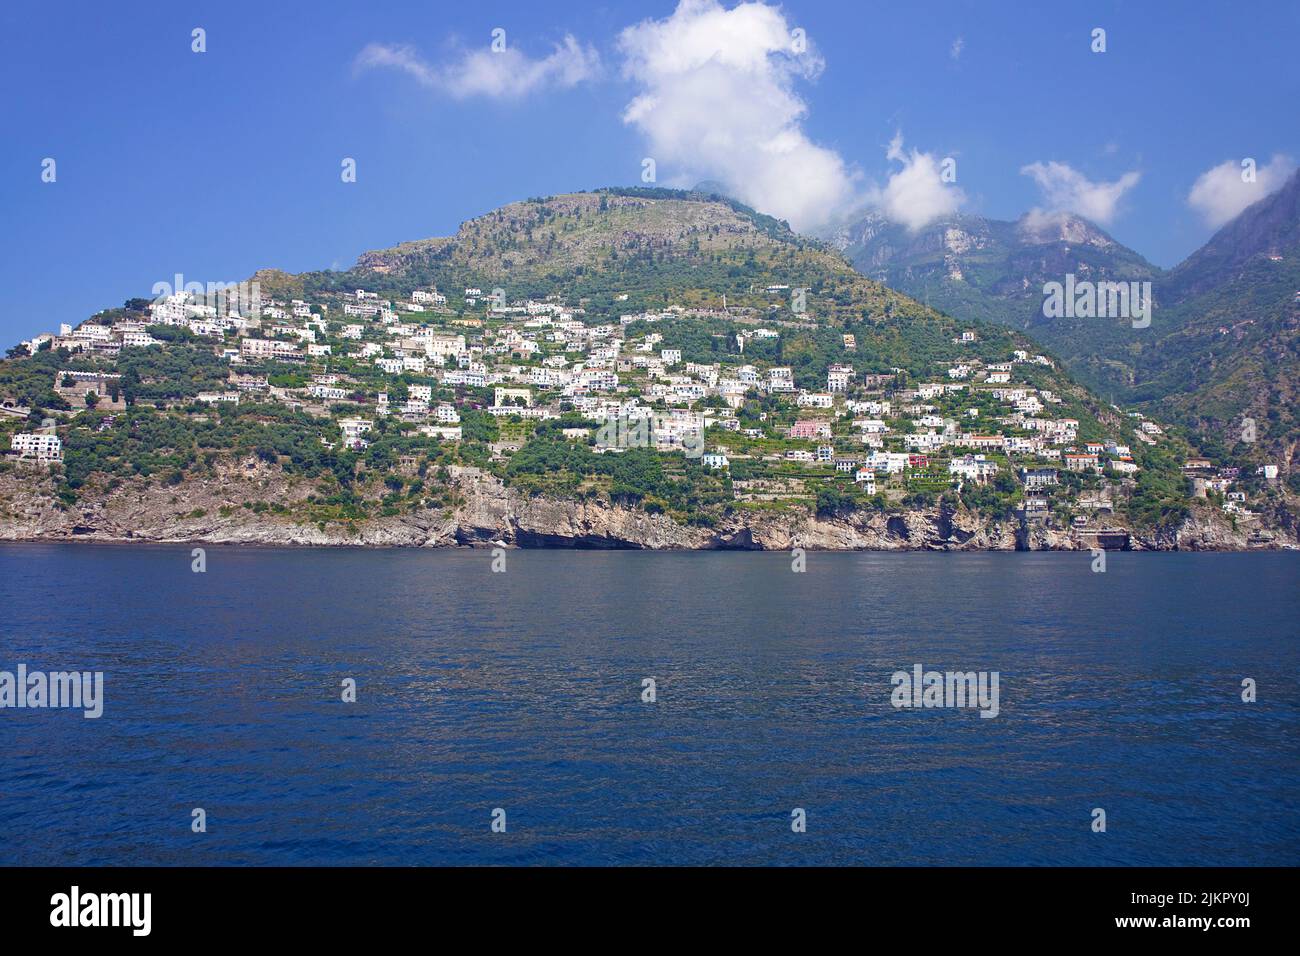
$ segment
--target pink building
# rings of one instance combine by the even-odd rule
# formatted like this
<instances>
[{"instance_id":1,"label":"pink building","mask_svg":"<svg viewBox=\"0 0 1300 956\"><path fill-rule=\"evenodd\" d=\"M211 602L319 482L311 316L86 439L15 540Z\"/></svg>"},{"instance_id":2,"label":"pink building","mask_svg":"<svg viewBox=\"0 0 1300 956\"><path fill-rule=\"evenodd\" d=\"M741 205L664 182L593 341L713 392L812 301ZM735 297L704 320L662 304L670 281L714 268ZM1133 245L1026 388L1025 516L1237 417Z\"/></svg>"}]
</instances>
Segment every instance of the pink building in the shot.
<instances>
[{"instance_id":1,"label":"pink building","mask_svg":"<svg viewBox=\"0 0 1300 956\"><path fill-rule=\"evenodd\" d=\"M788 437L813 439L831 436L831 428L829 423L815 420L798 420L789 428Z\"/></svg>"}]
</instances>

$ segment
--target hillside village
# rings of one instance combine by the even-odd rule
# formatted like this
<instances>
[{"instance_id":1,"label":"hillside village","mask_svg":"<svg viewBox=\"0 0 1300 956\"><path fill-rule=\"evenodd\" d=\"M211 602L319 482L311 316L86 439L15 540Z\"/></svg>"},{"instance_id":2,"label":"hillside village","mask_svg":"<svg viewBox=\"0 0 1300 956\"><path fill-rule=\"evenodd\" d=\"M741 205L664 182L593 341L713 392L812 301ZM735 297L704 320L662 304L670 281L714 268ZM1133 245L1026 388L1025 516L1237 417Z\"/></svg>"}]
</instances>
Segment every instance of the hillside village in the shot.
<instances>
[{"instance_id":1,"label":"hillside village","mask_svg":"<svg viewBox=\"0 0 1300 956\"><path fill-rule=\"evenodd\" d=\"M463 223L454 237L419 240L362 255L353 270L290 274L268 270L238 284L159 283L153 293L20 343L0 365L0 525L9 535L126 534L145 520L159 537L245 535L268 529L264 540L389 540L383 528L402 524L401 541L476 540L494 527L507 538L520 512L561 505L545 541L637 546L748 546L760 526L770 543L820 535L828 547L956 545L999 547L1175 546L1189 521L1196 546L1284 547L1295 536L1288 503L1294 479L1221 451L1205 461L1181 430L1102 402L1025 336L997 324L959 321L867 279L829 248L725 197L652 188L614 188L514 203ZM903 535L910 514L928 527Z\"/></svg>"},{"instance_id":2,"label":"hillside village","mask_svg":"<svg viewBox=\"0 0 1300 956\"><path fill-rule=\"evenodd\" d=\"M1123 433L1082 427L1072 402L1036 383L1052 360L1018 349L989 362L977 356L978 332L964 328L952 342L971 353L918 379L897 368L863 371L853 333L839 336L841 356L815 381L769 359L787 328L807 325L785 307L793 296L788 284L762 290L782 310L761 321L743 310L672 307L622 314L616 322L590 323L581 306L552 299L509 301L501 293L466 287L450 297L434 288L415 290L403 301L360 289L310 301L179 292L23 342L18 355L66 357L50 385L58 401L43 409L36 428L26 427L33 412L5 395L11 460L57 469L64 467L64 435L74 459L89 437L111 431L142 399L132 395L118 366L123 356L176 349L207 351L217 373L148 405L174 415L208 418L214 411L279 407L317 422L321 447L363 455L380 433L404 436L412 451L441 449L457 460L469 416L488 447L485 465L522 478L527 470L508 467L538 431L601 456L646 448L698 471L709 503L747 507L808 505L821 511L929 502L950 491L975 506L1015 511L1021 519L1107 533L1124 530L1114 513L1141 473L1132 444L1154 445L1163 439L1160 426L1135 414ZM1224 509L1242 520L1252 517L1233 472L1189 459L1184 466L1198 496L1219 495ZM682 327L705 328L723 343L721 360L681 342ZM544 488L545 466L534 474Z\"/></svg>"}]
</instances>

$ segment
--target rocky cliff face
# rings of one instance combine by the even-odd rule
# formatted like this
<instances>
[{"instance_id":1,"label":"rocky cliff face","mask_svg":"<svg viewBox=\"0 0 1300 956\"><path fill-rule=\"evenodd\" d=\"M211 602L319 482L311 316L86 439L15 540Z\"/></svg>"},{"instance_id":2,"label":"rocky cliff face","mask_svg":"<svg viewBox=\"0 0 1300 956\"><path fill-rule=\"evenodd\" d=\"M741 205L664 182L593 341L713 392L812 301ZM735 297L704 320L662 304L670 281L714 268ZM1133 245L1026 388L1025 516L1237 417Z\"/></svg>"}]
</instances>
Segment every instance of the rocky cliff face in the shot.
<instances>
[{"instance_id":1,"label":"rocky cliff face","mask_svg":"<svg viewBox=\"0 0 1300 956\"><path fill-rule=\"evenodd\" d=\"M1178 302L1227 284L1248 272L1249 266L1260 257L1279 256L1283 262L1295 259L1300 253L1300 171L1276 192L1253 204L1224 226L1203 246L1172 270L1161 285L1162 296L1172 302ZM1289 294L1292 290L1289 285L1281 291Z\"/></svg>"},{"instance_id":2,"label":"rocky cliff face","mask_svg":"<svg viewBox=\"0 0 1300 956\"><path fill-rule=\"evenodd\" d=\"M524 494L473 468L453 469L454 508L413 510L363 521L319 524L296 517L312 491L311 483L285 476L277 467L261 465L231 467L216 481L184 483L173 488L136 480L83 498L74 506L59 508L51 481L14 473L0 474L0 540L54 540L236 543L270 545L439 547L457 545L631 549L844 550L940 550L944 551L1085 550L1098 546L1096 539L1072 531L1013 520L988 520L972 512L935 509L822 516L796 512L741 512L719 519L713 527L683 525L664 515L593 499L562 500ZM1223 517L1203 508L1174 532L1107 539L1102 546L1152 550L1239 550L1293 543L1296 529L1282 529L1270 544L1232 527ZM284 511L243 508L244 500L284 505Z\"/></svg>"},{"instance_id":3,"label":"rocky cliff face","mask_svg":"<svg viewBox=\"0 0 1300 956\"><path fill-rule=\"evenodd\" d=\"M1056 352L1077 373L1098 351L1098 334L1115 335L1117 331L1094 319L1049 319L1043 315L1043 289L1046 282L1063 282L1068 273L1087 281L1147 281L1159 276L1160 270L1089 222L1075 215L1032 212L1013 222L970 215L947 216L914 231L873 213L838 228L824 237L866 275L963 320L985 320L1025 331ZM1133 348L1131 337L1121 336L1121 348Z\"/></svg>"}]
</instances>

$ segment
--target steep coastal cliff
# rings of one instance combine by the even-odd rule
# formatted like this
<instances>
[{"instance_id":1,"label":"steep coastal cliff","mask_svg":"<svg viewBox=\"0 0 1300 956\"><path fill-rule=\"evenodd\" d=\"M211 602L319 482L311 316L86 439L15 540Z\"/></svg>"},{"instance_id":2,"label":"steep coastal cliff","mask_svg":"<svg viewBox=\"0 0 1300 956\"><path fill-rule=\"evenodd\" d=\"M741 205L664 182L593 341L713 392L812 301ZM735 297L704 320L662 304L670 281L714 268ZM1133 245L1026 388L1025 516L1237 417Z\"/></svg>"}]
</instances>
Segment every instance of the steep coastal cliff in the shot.
<instances>
[{"instance_id":1,"label":"steep coastal cliff","mask_svg":"<svg viewBox=\"0 0 1300 956\"><path fill-rule=\"evenodd\" d=\"M940 508L819 515L797 509L733 512L707 527L681 524L669 516L594 498L560 499L524 493L475 468L455 468L451 477L452 505L441 509L424 508L358 521L311 522L298 510L312 495L312 484L289 476L272 466L229 468L216 481L187 481L173 488L157 482L127 481L83 497L72 507L55 498L53 483L13 474L0 475L0 540L193 542L264 545L433 547L500 543L520 547L783 550L932 550L957 551L1086 550L1097 547L1142 550L1245 550L1295 544L1295 529L1283 529L1267 541L1233 525L1209 508L1195 509L1179 527L1162 532L1102 534L1023 521L1019 518L990 519L971 511ZM248 502L275 502L280 508L244 506Z\"/></svg>"}]
</instances>

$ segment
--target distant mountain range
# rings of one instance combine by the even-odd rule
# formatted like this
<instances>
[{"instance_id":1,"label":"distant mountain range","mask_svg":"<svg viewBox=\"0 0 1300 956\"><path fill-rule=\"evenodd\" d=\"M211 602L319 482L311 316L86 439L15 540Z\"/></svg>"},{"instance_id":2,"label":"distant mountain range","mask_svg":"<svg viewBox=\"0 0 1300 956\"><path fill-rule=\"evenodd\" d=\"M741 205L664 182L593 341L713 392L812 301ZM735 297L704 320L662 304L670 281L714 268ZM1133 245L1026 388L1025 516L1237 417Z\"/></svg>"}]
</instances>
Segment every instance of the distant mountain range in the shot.
<instances>
[{"instance_id":1,"label":"distant mountain range","mask_svg":"<svg viewBox=\"0 0 1300 956\"><path fill-rule=\"evenodd\" d=\"M1236 450L1290 465L1296 451L1300 428L1295 412L1300 371L1297 340L1300 314L1300 180L1298 173L1279 191L1248 208L1173 270L1161 270L1090 222L1076 216L1030 214L1013 223L966 215L941 219L915 233L872 212L821 236L845 254L860 272L954 317L998 322L1026 332L1056 352L1077 376L1113 401L1142 405L1154 414L1187 424L1208 449L1227 450L1249 434L1248 418L1255 420L1255 447ZM1044 283L1065 281L1067 274L1079 281L1151 282L1155 306L1150 328L1135 328L1129 319L1049 318L1044 315Z\"/></svg>"}]
</instances>

